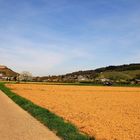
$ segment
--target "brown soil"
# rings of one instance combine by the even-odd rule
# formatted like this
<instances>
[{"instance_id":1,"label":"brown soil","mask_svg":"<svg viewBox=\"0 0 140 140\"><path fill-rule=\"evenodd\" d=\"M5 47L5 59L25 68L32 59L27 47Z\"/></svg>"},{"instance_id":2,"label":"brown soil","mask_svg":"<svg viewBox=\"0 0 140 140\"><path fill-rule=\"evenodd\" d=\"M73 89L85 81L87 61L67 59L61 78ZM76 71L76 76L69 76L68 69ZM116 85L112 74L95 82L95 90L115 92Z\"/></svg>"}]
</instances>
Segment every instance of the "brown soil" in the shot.
<instances>
[{"instance_id":1,"label":"brown soil","mask_svg":"<svg viewBox=\"0 0 140 140\"><path fill-rule=\"evenodd\" d=\"M60 116L76 125L81 131L86 133L91 136L95 136L97 140L140 140L140 88L120 87L106 87L84 86L74 86L52 85L48 85L26 84L8 84L8 87L12 88L13 91L37 104L50 110Z\"/></svg>"}]
</instances>

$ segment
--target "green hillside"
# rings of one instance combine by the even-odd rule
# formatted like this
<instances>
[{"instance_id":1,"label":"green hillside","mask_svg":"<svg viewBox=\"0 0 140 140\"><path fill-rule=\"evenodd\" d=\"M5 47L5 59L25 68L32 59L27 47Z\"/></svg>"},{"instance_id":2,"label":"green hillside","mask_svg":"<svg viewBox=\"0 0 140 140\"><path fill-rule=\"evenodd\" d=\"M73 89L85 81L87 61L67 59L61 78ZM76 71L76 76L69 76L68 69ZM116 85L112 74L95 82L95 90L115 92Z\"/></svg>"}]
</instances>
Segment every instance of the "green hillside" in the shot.
<instances>
[{"instance_id":1,"label":"green hillside","mask_svg":"<svg viewBox=\"0 0 140 140\"><path fill-rule=\"evenodd\" d=\"M105 77L103 78L106 78L113 80L118 80L122 79L127 80L135 79L140 73L140 70L128 70L126 71L106 71L99 74L99 77L101 78Z\"/></svg>"},{"instance_id":2,"label":"green hillside","mask_svg":"<svg viewBox=\"0 0 140 140\"><path fill-rule=\"evenodd\" d=\"M126 83L131 83L132 81L135 82L135 81L140 79L140 63L136 63L138 64L131 64L115 66L109 66L100 68L93 70L79 71L71 73L70 73L63 75L55 76L51 76L39 77L40 82L41 81L58 82L91 82L100 83L104 80L110 80L110 81L115 83L116 82L122 82L122 81Z\"/></svg>"}]
</instances>

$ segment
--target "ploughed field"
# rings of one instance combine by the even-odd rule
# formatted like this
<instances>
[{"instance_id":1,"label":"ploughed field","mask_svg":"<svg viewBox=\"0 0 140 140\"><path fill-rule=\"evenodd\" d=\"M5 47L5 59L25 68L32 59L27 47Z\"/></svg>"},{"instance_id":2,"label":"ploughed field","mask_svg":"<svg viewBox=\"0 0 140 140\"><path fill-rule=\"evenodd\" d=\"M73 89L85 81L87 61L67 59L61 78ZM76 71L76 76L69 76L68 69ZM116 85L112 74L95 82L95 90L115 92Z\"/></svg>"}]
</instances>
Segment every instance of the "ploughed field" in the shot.
<instances>
[{"instance_id":1,"label":"ploughed field","mask_svg":"<svg viewBox=\"0 0 140 140\"><path fill-rule=\"evenodd\" d=\"M69 121L77 126L81 132L83 132L95 137L98 140L140 140L140 88L128 87L110 87L88 86L75 86L53 85L49 85L27 84L7 84L13 91L19 95L24 97L30 100L36 104L45 108L64 118L65 120Z\"/></svg>"}]
</instances>

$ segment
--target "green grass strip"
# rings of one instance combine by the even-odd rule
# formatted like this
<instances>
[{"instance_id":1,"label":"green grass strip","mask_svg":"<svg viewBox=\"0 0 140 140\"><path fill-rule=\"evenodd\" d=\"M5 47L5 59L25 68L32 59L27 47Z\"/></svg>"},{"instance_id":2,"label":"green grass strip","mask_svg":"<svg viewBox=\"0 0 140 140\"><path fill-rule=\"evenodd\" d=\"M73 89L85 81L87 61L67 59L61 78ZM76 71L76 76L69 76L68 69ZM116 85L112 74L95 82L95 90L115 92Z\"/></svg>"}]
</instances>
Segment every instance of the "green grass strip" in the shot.
<instances>
[{"instance_id":1,"label":"green grass strip","mask_svg":"<svg viewBox=\"0 0 140 140\"><path fill-rule=\"evenodd\" d=\"M5 83L0 83L0 89L9 97L17 104L32 115L34 117L46 126L51 130L55 132L57 136L58 136L64 140L95 140L95 138L92 138L87 135L84 134L79 132L77 128L72 124L63 120L64 119L58 116L46 109L39 106L38 106L30 101L14 93L8 88L3 84Z\"/></svg>"}]
</instances>

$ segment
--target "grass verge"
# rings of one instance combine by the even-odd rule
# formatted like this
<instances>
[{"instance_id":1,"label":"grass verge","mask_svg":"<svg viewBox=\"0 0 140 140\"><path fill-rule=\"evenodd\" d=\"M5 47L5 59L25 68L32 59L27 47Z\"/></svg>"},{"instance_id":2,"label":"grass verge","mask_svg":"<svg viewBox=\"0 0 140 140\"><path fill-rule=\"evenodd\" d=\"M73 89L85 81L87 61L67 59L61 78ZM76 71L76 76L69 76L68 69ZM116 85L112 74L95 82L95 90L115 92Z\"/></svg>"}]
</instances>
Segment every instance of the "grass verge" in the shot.
<instances>
[{"instance_id":1,"label":"grass verge","mask_svg":"<svg viewBox=\"0 0 140 140\"><path fill-rule=\"evenodd\" d=\"M14 93L8 88L6 87L4 83L0 83L0 90L1 90L17 104L32 115L34 117L46 126L51 130L55 132L56 134L57 135L64 140L95 140L95 138L92 138L87 135L80 133L76 127L70 123L63 120L64 119L58 116L46 109L39 106L38 106L30 101Z\"/></svg>"}]
</instances>

